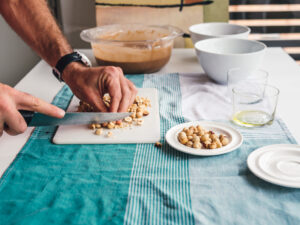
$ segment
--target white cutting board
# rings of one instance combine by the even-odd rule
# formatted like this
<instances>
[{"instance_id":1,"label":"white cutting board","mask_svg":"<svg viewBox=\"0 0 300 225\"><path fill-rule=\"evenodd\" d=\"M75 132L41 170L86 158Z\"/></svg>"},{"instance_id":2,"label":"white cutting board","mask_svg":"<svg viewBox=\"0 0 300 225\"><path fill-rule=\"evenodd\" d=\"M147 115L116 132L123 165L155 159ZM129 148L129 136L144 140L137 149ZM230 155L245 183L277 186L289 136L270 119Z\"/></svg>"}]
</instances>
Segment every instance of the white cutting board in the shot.
<instances>
[{"instance_id":1,"label":"white cutting board","mask_svg":"<svg viewBox=\"0 0 300 225\"><path fill-rule=\"evenodd\" d=\"M156 89L152 88L142 88L138 90L138 96L143 97L147 97L150 101L152 107L148 107L149 112L148 116L143 117L144 121L143 126L135 126L119 129L104 129L103 134L99 136L94 134L94 131L88 128L88 125L59 126L53 139L53 143L58 144L108 144L131 143L154 143L160 140L160 123L159 112L158 93ZM75 112L79 103L79 99L74 96L68 108L67 112ZM108 137L107 138L105 134L109 131L113 133L112 137Z\"/></svg>"}]
</instances>

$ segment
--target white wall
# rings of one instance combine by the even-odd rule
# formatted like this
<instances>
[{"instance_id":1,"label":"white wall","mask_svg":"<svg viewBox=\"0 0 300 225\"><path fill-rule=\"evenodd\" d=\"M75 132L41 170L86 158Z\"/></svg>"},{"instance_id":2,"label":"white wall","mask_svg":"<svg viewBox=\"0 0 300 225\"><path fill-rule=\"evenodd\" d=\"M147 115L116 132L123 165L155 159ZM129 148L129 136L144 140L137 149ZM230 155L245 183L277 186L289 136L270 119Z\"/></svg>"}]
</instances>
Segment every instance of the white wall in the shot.
<instances>
[{"instance_id":1,"label":"white wall","mask_svg":"<svg viewBox=\"0 0 300 225\"><path fill-rule=\"evenodd\" d=\"M19 37L7 24L4 19L0 16L0 74L0 82L13 86L39 61L39 57L22 41Z\"/></svg>"},{"instance_id":2,"label":"white wall","mask_svg":"<svg viewBox=\"0 0 300 225\"><path fill-rule=\"evenodd\" d=\"M87 28L96 27L95 4L95 0L60 0L61 20L62 25L64 33L68 40L71 44L73 48L90 48L90 44L85 42L80 39L79 35L82 30Z\"/></svg>"}]
</instances>

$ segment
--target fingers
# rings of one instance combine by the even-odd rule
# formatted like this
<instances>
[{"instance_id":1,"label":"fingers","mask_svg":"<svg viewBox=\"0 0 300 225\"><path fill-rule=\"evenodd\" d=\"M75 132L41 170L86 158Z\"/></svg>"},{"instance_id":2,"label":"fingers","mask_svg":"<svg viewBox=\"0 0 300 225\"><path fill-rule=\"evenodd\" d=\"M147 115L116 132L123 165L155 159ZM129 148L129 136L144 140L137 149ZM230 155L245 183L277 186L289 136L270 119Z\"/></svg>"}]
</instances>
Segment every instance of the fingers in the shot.
<instances>
[{"instance_id":1,"label":"fingers","mask_svg":"<svg viewBox=\"0 0 300 225\"><path fill-rule=\"evenodd\" d=\"M16 103L18 108L20 109L29 110L37 112L48 115L54 117L60 118L64 117L65 113L65 111L59 108L40 99L26 93L21 92L20 91L16 97Z\"/></svg>"},{"instance_id":2,"label":"fingers","mask_svg":"<svg viewBox=\"0 0 300 225\"><path fill-rule=\"evenodd\" d=\"M126 79L127 82L131 92L131 96L130 100L129 105L132 105L133 104L135 99L138 92L137 88L135 86L130 80Z\"/></svg>"},{"instance_id":3,"label":"fingers","mask_svg":"<svg viewBox=\"0 0 300 225\"><path fill-rule=\"evenodd\" d=\"M110 111L113 112L117 112L122 98L122 94L120 80L120 73L123 73L116 67L108 67L110 66L103 68L103 73L99 76L98 87L99 88L99 92L102 96L106 91L107 90L111 98L110 107Z\"/></svg>"},{"instance_id":4,"label":"fingers","mask_svg":"<svg viewBox=\"0 0 300 225\"><path fill-rule=\"evenodd\" d=\"M24 119L19 112L15 109L11 109L7 111L4 120L8 127L6 128L5 129L6 132L11 135L17 135L23 133L27 129L27 125ZM3 127L3 124L2 125Z\"/></svg>"},{"instance_id":5,"label":"fingers","mask_svg":"<svg viewBox=\"0 0 300 225\"><path fill-rule=\"evenodd\" d=\"M16 98L19 94L20 92L6 85L0 84L0 136L2 136L4 130L8 132L8 133L12 135L16 135L22 133L26 130L27 126L27 125L23 118L18 111L16 104ZM4 124L8 125L6 126L8 127L4 127Z\"/></svg>"},{"instance_id":6,"label":"fingers","mask_svg":"<svg viewBox=\"0 0 300 225\"><path fill-rule=\"evenodd\" d=\"M116 84L109 86L113 88L109 88L109 93L111 97L111 101L110 110L112 112L117 112L119 107L122 96L121 87L119 82L113 82Z\"/></svg>"},{"instance_id":7,"label":"fingers","mask_svg":"<svg viewBox=\"0 0 300 225\"><path fill-rule=\"evenodd\" d=\"M133 95L132 91L129 86L126 78L124 77L125 78L121 78L121 83L122 97L118 110L118 112L127 112L128 109L131 103Z\"/></svg>"},{"instance_id":8,"label":"fingers","mask_svg":"<svg viewBox=\"0 0 300 225\"><path fill-rule=\"evenodd\" d=\"M106 67L104 71L105 71L105 73L101 78L99 84L99 88L102 90L108 90L109 93L111 97L111 102L110 111L113 112L126 112L130 105L132 104L137 93L137 90L132 82L125 78L125 77L121 68L115 67Z\"/></svg>"},{"instance_id":9,"label":"fingers","mask_svg":"<svg viewBox=\"0 0 300 225\"><path fill-rule=\"evenodd\" d=\"M108 110L103 101L102 102L102 98L105 93L109 93L111 98L109 111L114 112L120 111L127 111L128 108L133 102L137 93L137 89L135 87L133 83L126 79L121 69L117 67L109 66L101 67L87 68L83 70L80 70L73 81L69 81L68 85L76 96L83 101L88 103L98 110L103 112L107 112Z\"/></svg>"},{"instance_id":10,"label":"fingers","mask_svg":"<svg viewBox=\"0 0 300 225\"><path fill-rule=\"evenodd\" d=\"M16 90L6 85L0 84L0 136L2 135L4 130L11 135L16 135L22 133L27 129L27 125L24 119L18 110L21 109L30 110L42 113L51 116L60 118L64 116L65 112L61 109L42 100L30 95ZM3 127L5 123L8 127Z\"/></svg>"}]
</instances>

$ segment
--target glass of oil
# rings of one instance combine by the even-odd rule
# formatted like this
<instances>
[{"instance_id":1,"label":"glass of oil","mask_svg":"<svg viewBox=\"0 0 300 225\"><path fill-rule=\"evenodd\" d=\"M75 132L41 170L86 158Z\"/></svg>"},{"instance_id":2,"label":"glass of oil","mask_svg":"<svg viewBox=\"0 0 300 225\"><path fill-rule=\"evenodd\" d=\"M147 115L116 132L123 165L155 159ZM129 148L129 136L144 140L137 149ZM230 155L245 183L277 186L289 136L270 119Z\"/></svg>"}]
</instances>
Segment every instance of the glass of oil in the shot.
<instances>
[{"instance_id":1,"label":"glass of oil","mask_svg":"<svg viewBox=\"0 0 300 225\"><path fill-rule=\"evenodd\" d=\"M228 71L227 81L228 87L228 91L231 96L231 99L233 107L233 114L232 118L233 122L239 125L247 127L253 127L262 126L266 124L270 124L274 119L279 92L277 88L268 85L268 77L269 75L267 71L261 69L255 70L250 70L246 68L234 68Z\"/></svg>"},{"instance_id":2,"label":"glass of oil","mask_svg":"<svg viewBox=\"0 0 300 225\"><path fill-rule=\"evenodd\" d=\"M252 82L253 83L244 83L243 85L237 86L232 89L232 94L233 114L232 118L233 122L239 125L247 127L257 127L272 123L274 119L277 105L278 101L279 91L276 87L270 85Z\"/></svg>"}]
</instances>

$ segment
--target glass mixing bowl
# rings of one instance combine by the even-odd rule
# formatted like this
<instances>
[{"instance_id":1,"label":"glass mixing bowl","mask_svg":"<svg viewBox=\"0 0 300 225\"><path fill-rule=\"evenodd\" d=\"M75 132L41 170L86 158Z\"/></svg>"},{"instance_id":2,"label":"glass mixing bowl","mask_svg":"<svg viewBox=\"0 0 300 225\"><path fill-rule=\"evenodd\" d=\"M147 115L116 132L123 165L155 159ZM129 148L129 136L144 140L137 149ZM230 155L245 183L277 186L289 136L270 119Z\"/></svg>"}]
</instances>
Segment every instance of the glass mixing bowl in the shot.
<instances>
[{"instance_id":1,"label":"glass mixing bowl","mask_svg":"<svg viewBox=\"0 0 300 225\"><path fill-rule=\"evenodd\" d=\"M160 26L136 24L116 24L112 25L107 25L89 29L82 31L80 35L83 40L91 43L95 58L99 65L104 66L117 66L122 68L125 74L131 74L152 73L159 70L169 61L175 38L180 36L184 33L179 29L172 26Z\"/></svg>"}]
</instances>

